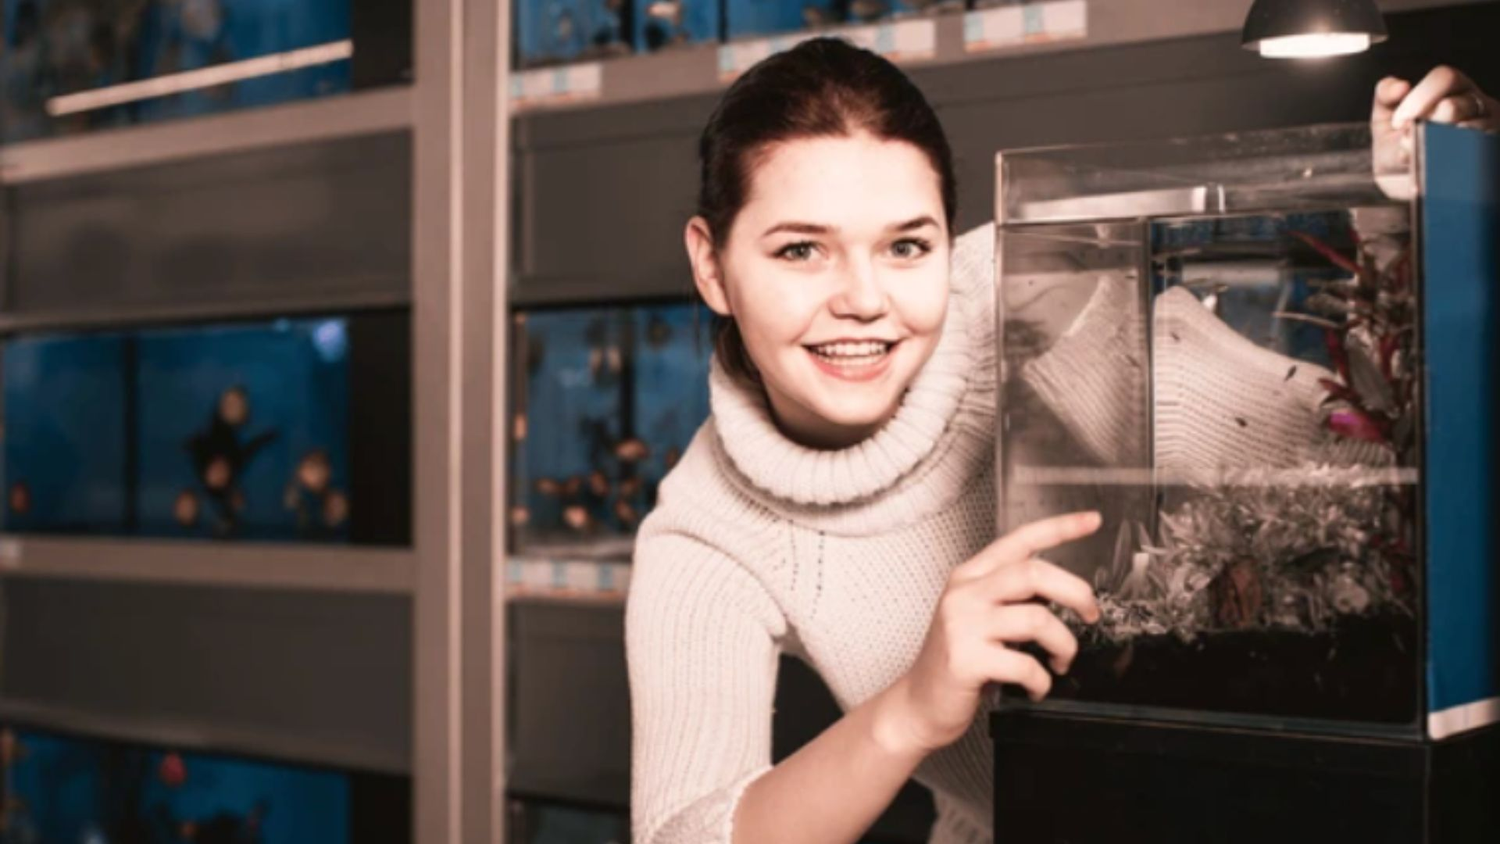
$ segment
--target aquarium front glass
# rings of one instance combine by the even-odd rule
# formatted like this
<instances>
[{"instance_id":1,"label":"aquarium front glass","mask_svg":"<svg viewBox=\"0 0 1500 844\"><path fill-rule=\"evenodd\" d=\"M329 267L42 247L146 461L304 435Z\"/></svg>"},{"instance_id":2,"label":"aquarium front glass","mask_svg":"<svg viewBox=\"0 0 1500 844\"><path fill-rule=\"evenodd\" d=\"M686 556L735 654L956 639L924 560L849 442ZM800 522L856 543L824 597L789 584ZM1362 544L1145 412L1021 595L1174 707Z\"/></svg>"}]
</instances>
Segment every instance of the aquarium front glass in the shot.
<instances>
[{"instance_id":1,"label":"aquarium front glass","mask_svg":"<svg viewBox=\"0 0 1500 844\"><path fill-rule=\"evenodd\" d=\"M680 458L709 412L708 377L711 313L695 305L665 304L606 308L575 308L518 313L515 320L516 359L512 509L513 540L519 553L628 559L636 527L654 504L661 481Z\"/></svg>"},{"instance_id":2,"label":"aquarium front glass","mask_svg":"<svg viewBox=\"0 0 1500 844\"><path fill-rule=\"evenodd\" d=\"M1332 126L1188 141L1001 154L997 247L1003 396L999 419L1000 521L1006 528L1056 513L1093 509L1104 514L1104 528L1092 538L1048 553L1050 558L1093 584L1104 616L1092 626L1064 612L1082 647L1070 673L1057 678L1049 708L1206 719L1299 719L1333 728L1414 730L1420 705L1419 396L1418 280L1413 265L1410 165L1386 165L1366 126Z\"/></svg>"},{"instance_id":3,"label":"aquarium front glass","mask_svg":"<svg viewBox=\"0 0 1500 844\"><path fill-rule=\"evenodd\" d=\"M382 313L107 332L14 336L1 347L3 384L4 530L14 533L93 534L185 538L386 544L409 542L409 330L403 313Z\"/></svg>"}]
</instances>

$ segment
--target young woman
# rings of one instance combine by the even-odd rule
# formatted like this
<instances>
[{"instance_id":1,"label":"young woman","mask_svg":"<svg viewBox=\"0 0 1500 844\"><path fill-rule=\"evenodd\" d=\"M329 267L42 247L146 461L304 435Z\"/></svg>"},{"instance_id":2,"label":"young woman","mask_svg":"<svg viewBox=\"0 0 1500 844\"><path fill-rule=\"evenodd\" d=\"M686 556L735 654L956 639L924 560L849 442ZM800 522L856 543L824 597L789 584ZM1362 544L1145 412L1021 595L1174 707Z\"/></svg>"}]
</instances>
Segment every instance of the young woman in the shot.
<instances>
[{"instance_id":1,"label":"young woman","mask_svg":"<svg viewBox=\"0 0 1500 844\"><path fill-rule=\"evenodd\" d=\"M1008 645L1034 641L1047 652L1052 672L1066 672L1078 646L1068 628L1038 601L1053 602L1092 622L1099 613L1089 584L1042 559L1049 549L1097 530L1098 514L1079 513L1025 525L996 541L993 425L996 409L991 227L954 239L955 188L950 151L937 118L915 85L886 60L837 40L816 39L762 62L730 87L702 135L700 206L684 235L698 290L726 321L711 368L712 415L668 480L638 539L626 624L634 726L633 821L636 844L828 844L857 841L911 776L932 788L938 810L934 844L990 842L992 762L980 691L991 682L1018 684L1035 699L1047 695L1052 677L1038 660ZM847 714L791 757L771 767L771 718L778 654L794 653L820 673ZM1377 90L1374 120L1392 131L1420 117L1493 126L1500 107L1451 70L1439 69L1417 86L1386 79Z\"/></svg>"}]
</instances>

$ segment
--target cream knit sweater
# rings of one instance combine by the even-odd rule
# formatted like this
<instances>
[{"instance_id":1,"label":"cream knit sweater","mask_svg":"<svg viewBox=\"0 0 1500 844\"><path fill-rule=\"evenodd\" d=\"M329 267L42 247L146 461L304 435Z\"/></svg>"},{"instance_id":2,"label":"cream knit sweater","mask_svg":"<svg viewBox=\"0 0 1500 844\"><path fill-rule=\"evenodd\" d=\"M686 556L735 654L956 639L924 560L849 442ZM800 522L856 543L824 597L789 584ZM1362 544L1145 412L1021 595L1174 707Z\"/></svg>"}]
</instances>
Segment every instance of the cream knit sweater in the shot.
<instances>
[{"instance_id":1,"label":"cream knit sweater","mask_svg":"<svg viewBox=\"0 0 1500 844\"><path fill-rule=\"evenodd\" d=\"M730 844L735 806L744 788L770 766L772 704L779 653L795 654L820 674L844 709L853 708L895 682L914 663L950 570L996 538L994 427L997 400L992 225L961 236L954 249L951 306L939 343L891 421L870 439L843 451L815 451L794 444L777 430L762 394L733 382L716 363L711 370L712 414L660 491L659 502L638 535L626 623L633 720L632 824L635 844ZM1156 318L1180 321L1176 335L1200 345L1190 356L1158 347L1159 368L1217 347L1236 360L1227 373L1255 381L1250 413L1295 435L1275 443L1316 441L1319 432L1307 425L1317 401L1315 367L1283 385L1287 367L1213 319L1188 292L1178 290L1159 299ZM1122 351L1098 343L1111 331L1127 313L1097 300L1027 379L1082 443L1097 443L1105 461L1111 426L1125 425L1136 409L1093 406L1109 397L1067 396L1068 378ZM983 844L992 841L992 752L983 709L962 739L925 759L915 778L933 791L939 813L931 844ZM1212 453L1200 460L1290 464L1306 454L1266 454L1241 434L1243 426L1209 424ZM1171 401L1185 409L1225 394L1201 395L1188 387ZM1182 448L1198 448L1199 439L1188 432ZM1105 283L1096 299L1121 286Z\"/></svg>"}]
</instances>

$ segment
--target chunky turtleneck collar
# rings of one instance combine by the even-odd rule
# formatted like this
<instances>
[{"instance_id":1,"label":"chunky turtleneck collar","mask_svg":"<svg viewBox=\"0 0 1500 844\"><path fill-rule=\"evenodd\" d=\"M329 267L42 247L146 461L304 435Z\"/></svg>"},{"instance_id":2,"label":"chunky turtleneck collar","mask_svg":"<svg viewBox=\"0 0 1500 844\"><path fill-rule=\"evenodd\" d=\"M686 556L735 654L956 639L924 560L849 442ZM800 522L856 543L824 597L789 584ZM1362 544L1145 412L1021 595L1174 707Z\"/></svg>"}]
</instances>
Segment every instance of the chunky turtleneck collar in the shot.
<instances>
[{"instance_id":1,"label":"chunky turtleneck collar","mask_svg":"<svg viewBox=\"0 0 1500 844\"><path fill-rule=\"evenodd\" d=\"M994 408L993 315L987 312L993 299L993 228L986 225L959 238L953 250L950 303L941 335L932 355L911 383L896 413L875 435L840 451L807 448L787 438L776 425L764 389L737 382L714 360L710 376L712 413L720 450L744 481L772 503L808 508L836 508L877 499L944 461L967 461L984 450L971 441L956 449L954 440L991 439Z\"/></svg>"}]
</instances>

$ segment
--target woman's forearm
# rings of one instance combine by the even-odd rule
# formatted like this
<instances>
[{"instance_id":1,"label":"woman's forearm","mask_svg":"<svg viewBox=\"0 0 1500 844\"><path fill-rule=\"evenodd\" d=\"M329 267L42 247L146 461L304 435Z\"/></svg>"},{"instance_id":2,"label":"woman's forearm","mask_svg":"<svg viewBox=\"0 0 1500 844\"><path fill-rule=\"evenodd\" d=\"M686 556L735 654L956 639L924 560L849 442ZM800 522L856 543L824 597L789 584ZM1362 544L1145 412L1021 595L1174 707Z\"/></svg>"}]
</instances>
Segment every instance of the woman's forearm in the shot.
<instances>
[{"instance_id":1,"label":"woman's forearm","mask_svg":"<svg viewBox=\"0 0 1500 844\"><path fill-rule=\"evenodd\" d=\"M813 740L755 780L743 793L735 814L733 844L851 844L859 840L892 801L926 754L902 730L903 719L899 714L905 704L904 682L899 682L848 713Z\"/></svg>"}]
</instances>

